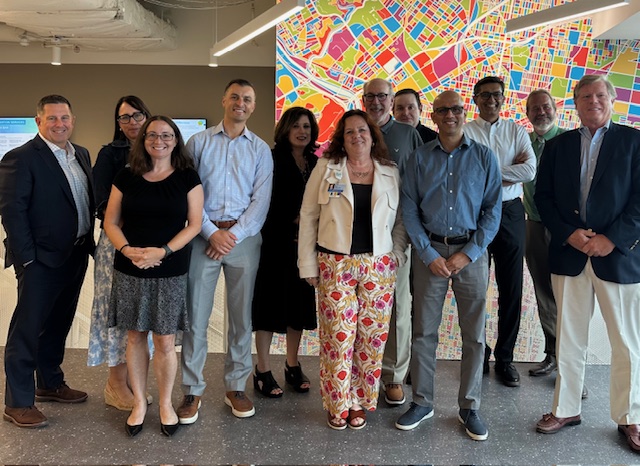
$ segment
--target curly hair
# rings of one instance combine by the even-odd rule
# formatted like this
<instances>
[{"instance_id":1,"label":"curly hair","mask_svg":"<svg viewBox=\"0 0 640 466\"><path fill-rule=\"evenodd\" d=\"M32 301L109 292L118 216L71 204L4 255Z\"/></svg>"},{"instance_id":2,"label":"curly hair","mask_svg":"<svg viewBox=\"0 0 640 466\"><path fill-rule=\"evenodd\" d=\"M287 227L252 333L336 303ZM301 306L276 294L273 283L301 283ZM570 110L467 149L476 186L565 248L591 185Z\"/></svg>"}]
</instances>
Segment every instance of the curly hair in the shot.
<instances>
[{"instance_id":1,"label":"curly hair","mask_svg":"<svg viewBox=\"0 0 640 466\"><path fill-rule=\"evenodd\" d=\"M195 167L192 159L185 149L185 145L182 136L178 127L169 117L161 115L156 115L147 119L141 129L134 143L129 155L129 164L131 172L137 175L142 175L148 172L152 169L152 161L150 156L146 150L144 142L147 130L150 124L155 121L161 121L167 123L173 131L175 136L176 144L171 154L171 164L174 169L178 170L182 170Z\"/></svg>"},{"instance_id":2,"label":"curly hair","mask_svg":"<svg viewBox=\"0 0 640 466\"><path fill-rule=\"evenodd\" d=\"M330 159L335 163L339 162L342 158L348 156L344 149L344 133L346 120L351 117L358 116L364 119L370 131L372 139L371 158L383 165L395 165L389 156L387 147L385 143L381 132L379 128L367 113L358 109L346 111L338 122L328 147L323 156Z\"/></svg>"}]
</instances>

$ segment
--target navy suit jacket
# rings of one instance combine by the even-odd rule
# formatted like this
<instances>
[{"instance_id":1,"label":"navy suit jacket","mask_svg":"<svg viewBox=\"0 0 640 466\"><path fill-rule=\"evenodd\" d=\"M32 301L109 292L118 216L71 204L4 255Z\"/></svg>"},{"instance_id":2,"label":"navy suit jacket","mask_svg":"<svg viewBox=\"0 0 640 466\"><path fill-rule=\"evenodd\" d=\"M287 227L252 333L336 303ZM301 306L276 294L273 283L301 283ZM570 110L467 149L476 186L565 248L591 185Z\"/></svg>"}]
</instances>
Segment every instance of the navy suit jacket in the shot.
<instances>
[{"instance_id":1,"label":"navy suit jacket","mask_svg":"<svg viewBox=\"0 0 640 466\"><path fill-rule=\"evenodd\" d=\"M602 143L591 187L586 204L586 223L581 220L579 210L581 137L578 129L559 135L547 142L541 159L534 198L544 224L552 235L549 251L550 273L576 277L585 267L588 256L569 245L566 240L578 228L586 229L605 236L615 244L614 252L604 257L591 257L594 273L602 280L621 284L640 283L640 250L637 246L640 240L640 131L630 127L611 123Z\"/></svg>"},{"instance_id":2,"label":"navy suit jacket","mask_svg":"<svg viewBox=\"0 0 640 466\"><path fill-rule=\"evenodd\" d=\"M59 267L69 258L73 250L78 228L77 210L68 181L54 154L37 134L34 139L7 153L0 163L0 214L7 236L5 240L5 267L15 264L22 265L31 261L38 261L49 267ZM87 177L90 197L90 215L94 210L94 205L89 152L83 147L74 145L77 159ZM93 233L94 218L91 214L90 241L84 246L89 254L94 250Z\"/></svg>"}]
</instances>

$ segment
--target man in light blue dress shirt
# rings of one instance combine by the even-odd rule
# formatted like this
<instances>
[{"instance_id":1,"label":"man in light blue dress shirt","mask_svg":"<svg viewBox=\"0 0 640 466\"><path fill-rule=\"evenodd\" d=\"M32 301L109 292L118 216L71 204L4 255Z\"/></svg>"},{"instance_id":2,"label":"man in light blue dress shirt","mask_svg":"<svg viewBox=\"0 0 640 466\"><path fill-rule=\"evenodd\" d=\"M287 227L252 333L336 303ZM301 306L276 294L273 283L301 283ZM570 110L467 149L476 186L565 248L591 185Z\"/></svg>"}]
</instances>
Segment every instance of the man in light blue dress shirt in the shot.
<instances>
[{"instance_id":1,"label":"man in light blue dress shirt","mask_svg":"<svg viewBox=\"0 0 640 466\"><path fill-rule=\"evenodd\" d=\"M439 128L439 137L417 149L408 160L403 180L401 201L404 223L412 244L412 262L414 301L413 333L411 366L413 399L409 410L398 419L396 427L402 430L412 430L424 420L433 416L434 409L436 353L442 310L450 282L455 293L462 338L462 355L460 385L458 399L459 408L458 419L464 426L467 434L474 440L487 440L489 431L478 414L480 403L485 340L486 293L488 285L488 246L498 231L501 214L501 175L498 161L491 149L468 138L462 131L466 113L461 97L455 91L445 91L434 100L432 118Z\"/></svg>"},{"instance_id":2,"label":"man in light blue dress shirt","mask_svg":"<svg viewBox=\"0 0 640 466\"><path fill-rule=\"evenodd\" d=\"M197 420L201 399L206 385L203 374L207 353L207 328L213 305L214 295L220 271L224 269L227 297L228 319L228 348L224 367L225 401L235 417L244 418L255 415L254 403L244 394L246 382L252 368L251 345L251 305L262 240L260 232L266 217L271 197L273 170L273 162L269 145L246 128L246 123L255 108L256 100L254 87L247 80L237 79L227 84L222 101L224 116L221 123L191 137L185 146L193 158L205 192L205 202L201 234L193 240L188 285L188 307L190 331L184 333L182 352L182 366L184 399L177 411L181 424L192 424Z\"/></svg>"}]
</instances>

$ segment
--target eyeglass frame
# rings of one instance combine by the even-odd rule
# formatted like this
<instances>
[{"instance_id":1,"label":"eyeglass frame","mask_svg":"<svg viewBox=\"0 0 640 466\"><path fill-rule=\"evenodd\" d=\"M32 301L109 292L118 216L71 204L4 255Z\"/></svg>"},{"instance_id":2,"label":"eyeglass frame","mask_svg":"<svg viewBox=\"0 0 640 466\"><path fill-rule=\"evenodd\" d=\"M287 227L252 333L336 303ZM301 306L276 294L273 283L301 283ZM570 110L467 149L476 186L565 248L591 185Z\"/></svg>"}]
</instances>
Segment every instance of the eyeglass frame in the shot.
<instances>
[{"instance_id":1,"label":"eyeglass frame","mask_svg":"<svg viewBox=\"0 0 640 466\"><path fill-rule=\"evenodd\" d=\"M149 132L151 133L145 133L143 134L143 138L146 142L146 140L153 141L157 140L159 138L164 142L169 142L175 139L177 135L170 133L160 133L160 134L153 132Z\"/></svg>"},{"instance_id":2,"label":"eyeglass frame","mask_svg":"<svg viewBox=\"0 0 640 466\"><path fill-rule=\"evenodd\" d=\"M441 107L435 108L434 107L433 112L441 116L445 116L450 112L454 115L460 115L464 113L465 109L463 106L453 106L451 107Z\"/></svg>"},{"instance_id":3,"label":"eyeglass frame","mask_svg":"<svg viewBox=\"0 0 640 466\"><path fill-rule=\"evenodd\" d=\"M132 114L127 114L119 115L116 119L119 123L126 124L130 123L131 119L139 123L145 120L147 116L146 116L144 112L135 112Z\"/></svg>"},{"instance_id":4,"label":"eyeglass frame","mask_svg":"<svg viewBox=\"0 0 640 466\"><path fill-rule=\"evenodd\" d=\"M389 93L379 93L375 94L371 93L366 93L368 94L363 94L363 99L367 102L371 103L372 102L377 98L379 102L385 102L390 95Z\"/></svg>"},{"instance_id":5,"label":"eyeglass frame","mask_svg":"<svg viewBox=\"0 0 640 466\"><path fill-rule=\"evenodd\" d=\"M475 95L485 101L486 101L493 97L495 100L499 100L503 98L504 98L504 91L488 92L484 91L486 92L481 92Z\"/></svg>"}]
</instances>

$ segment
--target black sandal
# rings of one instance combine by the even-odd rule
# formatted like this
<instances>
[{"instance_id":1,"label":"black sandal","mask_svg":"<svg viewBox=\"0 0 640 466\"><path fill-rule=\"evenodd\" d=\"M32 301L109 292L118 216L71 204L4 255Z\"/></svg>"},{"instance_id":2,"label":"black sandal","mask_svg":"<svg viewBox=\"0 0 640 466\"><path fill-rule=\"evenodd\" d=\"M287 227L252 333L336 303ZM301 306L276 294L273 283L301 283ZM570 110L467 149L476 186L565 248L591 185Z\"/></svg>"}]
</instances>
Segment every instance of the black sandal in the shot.
<instances>
[{"instance_id":1,"label":"black sandal","mask_svg":"<svg viewBox=\"0 0 640 466\"><path fill-rule=\"evenodd\" d=\"M285 361L285 369L284 371L286 382L292 386L296 392L301 393L306 393L309 391L309 387L302 387L303 384L310 384L310 381L306 375L302 372L301 363L294 367L290 367Z\"/></svg>"},{"instance_id":2,"label":"black sandal","mask_svg":"<svg viewBox=\"0 0 640 466\"><path fill-rule=\"evenodd\" d=\"M253 376L254 389L259 392L263 395L269 398L278 398L282 397L283 393L282 391L276 394L272 393L276 389L281 389L277 382L274 378L271 371L263 372L259 372L256 364L255 368L255 372Z\"/></svg>"}]
</instances>

